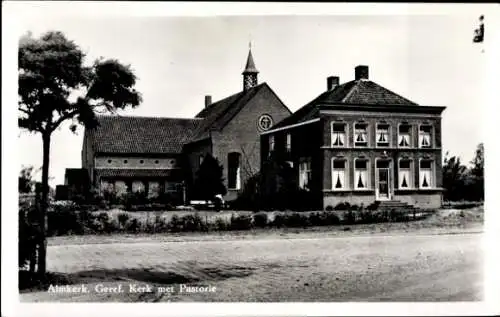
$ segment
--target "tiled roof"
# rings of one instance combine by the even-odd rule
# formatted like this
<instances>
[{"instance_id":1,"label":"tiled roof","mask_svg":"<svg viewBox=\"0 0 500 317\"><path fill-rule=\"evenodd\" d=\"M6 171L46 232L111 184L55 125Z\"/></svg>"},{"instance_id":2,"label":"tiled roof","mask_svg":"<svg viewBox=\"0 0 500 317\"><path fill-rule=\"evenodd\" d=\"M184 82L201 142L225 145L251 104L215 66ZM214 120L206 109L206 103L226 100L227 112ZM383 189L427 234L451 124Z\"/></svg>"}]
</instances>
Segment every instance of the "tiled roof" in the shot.
<instances>
[{"instance_id":1,"label":"tiled roof","mask_svg":"<svg viewBox=\"0 0 500 317\"><path fill-rule=\"evenodd\" d=\"M270 88L266 83L262 83L245 91L242 91L214 103L205 108L195 116L198 118L203 118L192 141L200 140L209 136L209 131L214 130L220 130L260 91L265 87Z\"/></svg>"},{"instance_id":2,"label":"tiled roof","mask_svg":"<svg viewBox=\"0 0 500 317\"><path fill-rule=\"evenodd\" d=\"M95 173L96 177L174 177L179 176L182 172L177 169L95 169Z\"/></svg>"},{"instance_id":3,"label":"tiled roof","mask_svg":"<svg viewBox=\"0 0 500 317\"><path fill-rule=\"evenodd\" d=\"M383 87L372 81L366 80L353 80L337 86L333 89L325 92L321 94L313 100L298 110L289 117L276 124L272 129L299 123L318 117L318 105L326 105L330 104L334 109L336 105L351 105L370 106L374 105L393 106L419 106L418 104L407 99Z\"/></svg>"},{"instance_id":4,"label":"tiled roof","mask_svg":"<svg viewBox=\"0 0 500 317\"><path fill-rule=\"evenodd\" d=\"M196 129L200 124L202 120L198 119L169 118L149 117L123 116L98 116L99 126L94 130L88 131L93 137L93 146L95 152L108 153L119 153L128 154L134 153L155 154L159 153L163 154L168 153L170 154L181 153L183 145L192 138Z\"/></svg>"}]
</instances>

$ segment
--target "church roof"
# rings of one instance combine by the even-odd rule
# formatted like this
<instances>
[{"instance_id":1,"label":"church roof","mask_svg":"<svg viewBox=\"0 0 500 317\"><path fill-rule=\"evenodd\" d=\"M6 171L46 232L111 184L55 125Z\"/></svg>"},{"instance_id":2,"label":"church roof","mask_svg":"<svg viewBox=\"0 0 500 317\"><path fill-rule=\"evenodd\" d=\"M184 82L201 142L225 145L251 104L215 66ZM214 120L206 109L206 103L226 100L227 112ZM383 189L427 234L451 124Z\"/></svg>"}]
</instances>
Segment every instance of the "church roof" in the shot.
<instances>
[{"instance_id":1,"label":"church roof","mask_svg":"<svg viewBox=\"0 0 500 317\"><path fill-rule=\"evenodd\" d=\"M243 70L243 74L248 73L258 73L258 71L256 68L251 51L250 49L248 54L246 66L244 72Z\"/></svg>"},{"instance_id":2,"label":"church roof","mask_svg":"<svg viewBox=\"0 0 500 317\"><path fill-rule=\"evenodd\" d=\"M273 129L306 121L318 117L319 111L319 106L331 106L333 110L336 106L345 105L352 105L369 107L372 106L387 106L391 107L406 106L419 106L418 104L403 97L389 90L370 80L353 80L337 86L334 89L324 92L290 116L286 118L274 126Z\"/></svg>"},{"instance_id":3,"label":"church roof","mask_svg":"<svg viewBox=\"0 0 500 317\"><path fill-rule=\"evenodd\" d=\"M88 131L93 137L93 148L95 152L106 153L135 154L163 154L167 153L172 154L181 153L183 145L191 139L202 120L198 119L147 117L107 115L97 116L99 125L95 130Z\"/></svg>"},{"instance_id":4,"label":"church roof","mask_svg":"<svg viewBox=\"0 0 500 317\"><path fill-rule=\"evenodd\" d=\"M209 131L216 130L221 130L245 105L256 95L261 91L266 88L272 91L266 83L263 83L256 86L232 95L214 103L205 108L196 115L196 118L203 118L199 125L195 136L193 140L194 141L200 140L209 137Z\"/></svg>"}]
</instances>

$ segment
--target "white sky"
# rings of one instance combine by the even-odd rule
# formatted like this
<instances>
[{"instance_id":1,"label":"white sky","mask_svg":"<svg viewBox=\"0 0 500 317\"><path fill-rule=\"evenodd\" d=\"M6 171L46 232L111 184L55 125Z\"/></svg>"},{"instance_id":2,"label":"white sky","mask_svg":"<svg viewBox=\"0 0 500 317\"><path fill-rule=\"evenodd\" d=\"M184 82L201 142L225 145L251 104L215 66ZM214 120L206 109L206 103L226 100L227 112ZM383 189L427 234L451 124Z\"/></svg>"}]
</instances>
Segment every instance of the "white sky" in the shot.
<instances>
[{"instance_id":1,"label":"white sky","mask_svg":"<svg viewBox=\"0 0 500 317\"><path fill-rule=\"evenodd\" d=\"M36 35L49 30L60 30L87 52L89 61L99 56L114 58L131 65L139 78L137 88L143 95L143 104L135 110L125 111L131 115L177 117L192 117L203 107L204 95L211 94L215 101L242 90L241 74L246 60L249 40L252 40L252 51L259 73L259 82L267 82L293 112L325 90L327 76L338 75L342 83L353 79L355 66L362 64L370 66L370 79L395 92L422 105L447 106L443 116L443 152L460 156L465 164L471 160L476 146L485 137L482 128L485 56L480 45L472 43L473 30L477 27L481 7L472 7L460 14L438 15L338 15L308 16L287 15L279 16L181 17L129 17L117 14L100 16L50 15L54 11L29 17L21 15L18 20L20 34L30 30ZM66 126L54 134L52 140L50 173L52 186L63 182L65 168L81 166L82 129L75 135L71 134ZM42 166L41 136L19 132L19 158L22 165ZM57 10L57 3L49 8Z\"/></svg>"}]
</instances>

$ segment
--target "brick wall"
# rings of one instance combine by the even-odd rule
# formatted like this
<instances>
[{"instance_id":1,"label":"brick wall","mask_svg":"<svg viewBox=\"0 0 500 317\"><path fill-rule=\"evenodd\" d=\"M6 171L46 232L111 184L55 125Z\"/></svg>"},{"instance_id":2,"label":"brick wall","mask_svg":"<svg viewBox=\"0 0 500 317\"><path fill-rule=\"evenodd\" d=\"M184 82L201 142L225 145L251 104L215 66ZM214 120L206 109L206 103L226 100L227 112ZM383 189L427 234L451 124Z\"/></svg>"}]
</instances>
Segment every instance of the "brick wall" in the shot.
<instances>
[{"instance_id":1,"label":"brick wall","mask_svg":"<svg viewBox=\"0 0 500 317\"><path fill-rule=\"evenodd\" d=\"M213 155L223 164L224 171L225 184L227 188L228 168L227 155L231 152L237 152L241 154L242 161L240 170L241 180L241 188L243 189L246 180L252 175L259 171L260 167L260 132L257 127L258 119L262 114L268 114L273 118L274 124L291 115L288 110L268 87L264 86L257 95L252 98L249 102L226 126L222 131L215 131L212 133ZM225 200L232 200L236 198L239 191L233 190L228 190Z\"/></svg>"}]
</instances>

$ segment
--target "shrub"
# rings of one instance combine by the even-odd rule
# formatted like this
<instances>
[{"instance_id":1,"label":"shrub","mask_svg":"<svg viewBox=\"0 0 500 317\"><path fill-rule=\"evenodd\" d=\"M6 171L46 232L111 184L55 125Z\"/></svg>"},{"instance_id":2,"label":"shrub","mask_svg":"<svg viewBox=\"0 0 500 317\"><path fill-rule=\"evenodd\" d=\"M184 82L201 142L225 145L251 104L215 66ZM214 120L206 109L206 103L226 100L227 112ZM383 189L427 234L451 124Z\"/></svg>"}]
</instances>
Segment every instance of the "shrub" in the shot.
<instances>
[{"instance_id":1,"label":"shrub","mask_svg":"<svg viewBox=\"0 0 500 317\"><path fill-rule=\"evenodd\" d=\"M195 215L186 215L181 218L180 221L182 225L182 230L185 231L206 231L207 227L206 222L205 224L203 220L198 213L193 214Z\"/></svg>"},{"instance_id":2,"label":"shrub","mask_svg":"<svg viewBox=\"0 0 500 317\"><path fill-rule=\"evenodd\" d=\"M378 201L374 201L374 202L367 206L366 209L369 210L373 211L377 209L378 209L378 208L380 204L380 202Z\"/></svg>"},{"instance_id":3,"label":"shrub","mask_svg":"<svg viewBox=\"0 0 500 317\"><path fill-rule=\"evenodd\" d=\"M282 214L276 214L274 218L274 219L271 224L275 227L280 228L285 226L285 216Z\"/></svg>"},{"instance_id":4,"label":"shrub","mask_svg":"<svg viewBox=\"0 0 500 317\"><path fill-rule=\"evenodd\" d=\"M132 220L127 223L126 224L126 228L125 226L126 231L132 233L136 233L140 231L141 225L141 224L138 219L134 218Z\"/></svg>"},{"instance_id":5,"label":"shrub","mask_svg":"<svg viewBox=\"0 0 500 317\"><path fill-rule=\"evenodd\" d=\"M402 221L408 221L409 219L409 217L406 211L404 211L396 209L391 209L389 212L389 217L391 221L397 221L395 222Z\"/></svg>"},{"instance_id":6,"label":"shrub","mask_svg":"<svg viewBox=\"0 0 500 317\"><path fill-rule=\"evenodd\" d=\"M255 226L256 227L263 228L267 226L268 222L268 217L266 213L257 213L253 215L253 222Z\"/></svg>"},{"instance_id":7,"label":"shrub","mask_svg":"<svg viewBox=\"0 0 500 317\"><path fill-rule=\"evenodd\" d=\"M337 204L334 209L337 210L349 210L350 208L350 204L347 202L344 202Z\"/></svg>"},{"instance_id":8,"label":"shrub","mask_svg":"<svg viewBox=\"0 0 500 317\"><path fill-rule=\"evenodd\" d=\"M336 225L340 224L340 219L337 214L336 214L332 212L326 212L321 215L323 216L322 218L324 225Z\"/></svg>"},{"instance_id":9,"label":"shrub","mask_svg":"<svg viewBox=\"0 0 500 317\"><path fill-rule=\"evenodd\" d=\"M130 217L129 214L125 213L119 213L117 217L118 218L118 222L120 226L120 228L125 228L126 226L126 224Z\"/></svg>"},{"instance_id":10,"label":"shrub","mask_svg":"<svg viewBox=\"0 0 500 317\"><path fill-rule=\"evenodd\" d=\"M227 222L224 218L218 217L215 220L214 224L215 230L222 231L228 230L230 227L230 223Z\"/></svg>"},{"instance_id":11,"label":"shrub","mask_svg":"<svg viewBox=\"0 0 500 317\"><path fill-rule=\"evenodd\" d=\"M247 230L252 228L252 217L249 215L239 215L235 216L233 215L231 216L230 225L230 229L233 230Z\"/></svg>"},{"instance_id":12,"label":"shrub","mask_svg":"<svg viewBox=\"0 0 500 317\"><path fill-rule=\"evenodd\" d=\"M356 218L355 213L351 210L347 211L345 211L343 215L343 223L348 224L354 224L356 222Z\"/></svg>"},{"instance_id":13,"label":"shrub","mask_svg":"<svg viewBox=\"0 0 500 317\"><path fill-rule=\"evenodd\" d=\"M306 227L309 225L309 221L308 217L299 213L291 213L293 214L289 214L285 215L285 226L288 227L292 228L301 227Z\"/></svg>"},{"instance_id":14,"label":"shrub","mask_svg":"<svg viewBox=\"0 0 500 317\"><path fill-rule=\"evenodd\" d=\"M164 232L168 230L168 222L160 215L156 215L154 223L154 232Z\"/></svg>"},{"instance_id":15,"label":"shrub","mask_svg":"<svg viewBox=\"0 0 500 317\"><path fill-rule=\"evenodd\" d=\"M183 225L182 227L182 222L179 216L177 215L173 215L168 224L168 227L170 231L174 232L178 232L182 231Z\"/></svg>"},{"instance_id":16,"label":"shrub","mask_svg":"<svg viewBox=\"0 0 500 317\"><path fill-rule=\"evenodd\" d=\"M334 210L334 207L330 205L328 205L327 207L326 205L325 211L326 211L330 212Z\"/></svg>"},{"instance_id":17,"label":"shrub","mask_svg":"<svg viewBox=\"0 0 500 317\"><path fill-rule=\"evenodd\" d=\"M36 208L28 205L23 204L19 207L18 250L18 267L23 268L29 264L30 271L33 271L36 265L37 260L36 253L36 237L38 230L34 224L34 218L37 214Z\"/></svg>"}]
</instances>

